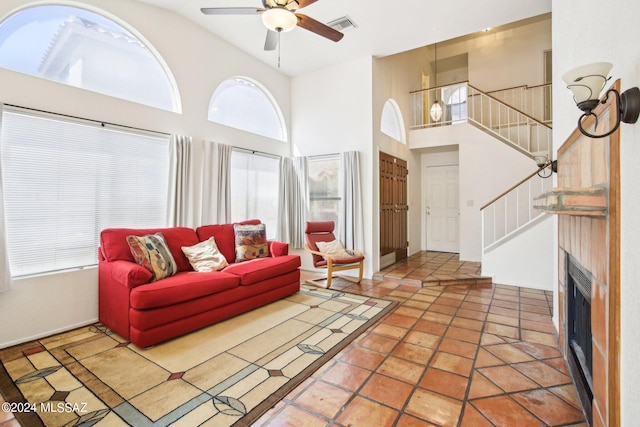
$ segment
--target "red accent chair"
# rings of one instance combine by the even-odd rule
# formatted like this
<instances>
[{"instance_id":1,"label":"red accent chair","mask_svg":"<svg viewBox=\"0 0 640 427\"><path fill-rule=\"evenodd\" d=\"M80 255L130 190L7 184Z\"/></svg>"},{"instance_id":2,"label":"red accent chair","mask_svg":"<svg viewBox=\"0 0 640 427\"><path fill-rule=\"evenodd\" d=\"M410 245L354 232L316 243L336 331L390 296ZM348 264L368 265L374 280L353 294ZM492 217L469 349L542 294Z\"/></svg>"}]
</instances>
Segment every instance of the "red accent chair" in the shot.
<instances>
[{"instance_id":1,"label":"red accent chair","mask_svg":"<svg viewBox=\"0 0 640 427\"><path fill-rule=\"evenodd\" d=\"M337 239L333 233L335 225L333 221L321 221L317 222L306 222L305 233L306 242L305 249L312 254L314 268L327 268L327 276L319 279L307 280L310 284L323 287L330 288L334 272L355 269L360 269L357 280L351 277L345 276L340 277L351 282L358 283L362 280L363 272L364 255L358 251L350 249L344 249L351 256L347 258L337 258L330 254L321 252L316 244L319 242L331 242ZM318 283L327 280L325 285Z\"/></svg>"}]
</instances>

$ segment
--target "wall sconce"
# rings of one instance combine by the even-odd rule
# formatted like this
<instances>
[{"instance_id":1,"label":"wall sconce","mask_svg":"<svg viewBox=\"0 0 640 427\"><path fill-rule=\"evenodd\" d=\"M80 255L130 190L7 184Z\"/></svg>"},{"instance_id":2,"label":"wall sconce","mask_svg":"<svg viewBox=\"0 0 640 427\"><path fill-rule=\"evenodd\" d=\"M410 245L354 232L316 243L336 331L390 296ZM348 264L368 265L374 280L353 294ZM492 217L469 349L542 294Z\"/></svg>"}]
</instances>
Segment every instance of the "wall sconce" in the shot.
<instances>
[{"instance_id":1,"label":"wall sconce","mask_svg":"<svg viewBox=\"0 0 640 427\"><path fill-rule=\"evenodd\" d=\"M563 76L563 80L567 83L567 87L572 90L576 104L584 113L578 120L578 128L583 135L592 138L602 138L610 135L618 129L620 122L629 123L636 123L640 113L640 89L636 87L627 90L620 94L616 89L611 89L606 92L604 99L600 102L600 93L609 79L608 74L612 67L612 63L600 62L582 66L570 71ZM605 104L611 92L616 96L616 123L611 130L606 133L598 135L589 134L582 126L582 119L592 115L596 118L595 126L597 129L597 118L592 111L600 103Z\"/></svg>"},{"instance_id":2,"label":"wall sconce","mask_svg":"<svg viewBox=\"0 0 640 427\"><path fill-rule=\"evenodd\" d=\"M542 178L549 178L553 173L557 173L557 160L550 160L547 151L542 152L534 152L533 155L534 160L539 169L537 172L538 176ZM543 173L548 167L549 169L548 175Z\"/></svg>"}]
</instances>

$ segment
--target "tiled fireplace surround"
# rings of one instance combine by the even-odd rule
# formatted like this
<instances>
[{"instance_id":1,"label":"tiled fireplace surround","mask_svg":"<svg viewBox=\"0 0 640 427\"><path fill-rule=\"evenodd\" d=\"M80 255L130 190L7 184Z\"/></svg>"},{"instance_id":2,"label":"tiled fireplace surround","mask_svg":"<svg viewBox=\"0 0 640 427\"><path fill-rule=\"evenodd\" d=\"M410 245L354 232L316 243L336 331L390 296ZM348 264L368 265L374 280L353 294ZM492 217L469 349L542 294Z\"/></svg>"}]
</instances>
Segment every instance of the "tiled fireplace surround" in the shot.
<instances>
[{"instance_id":1,"label":"tiled fireplace surround","mask_svg":"<svg viewBox=\"0 0 640 427\"><path fill-rule=\"evenodd\" d=\"M567 259L569 255L592 274L591 320L593 361L592 368L594 399L592 405L593 417L593 426L619 426L619 359L619 205L619 140L618 131L609 137L598 139L586 138L576 130L558 152L558 189L583 190L605 189L599 203L587 196L583 199L579 197L565 198L563 206L557 209L559 228L559 309L560 343L567 359L568 354L567 339ZM610 125L608 108L603 108L599 115L600 127L607 129Z\"/></svg>"}]
</instances>

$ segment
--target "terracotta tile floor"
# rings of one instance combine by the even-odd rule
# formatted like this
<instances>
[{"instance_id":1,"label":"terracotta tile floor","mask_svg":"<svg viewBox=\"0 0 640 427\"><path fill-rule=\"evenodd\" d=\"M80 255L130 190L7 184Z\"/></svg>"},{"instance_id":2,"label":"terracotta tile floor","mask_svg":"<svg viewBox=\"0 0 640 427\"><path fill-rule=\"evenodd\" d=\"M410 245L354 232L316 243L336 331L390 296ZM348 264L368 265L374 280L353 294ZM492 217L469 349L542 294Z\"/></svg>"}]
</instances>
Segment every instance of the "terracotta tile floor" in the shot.
<instances>
[{"instance_id":1,"label":"terracotta tile floor","mask_svg":"<svg viewBox=\"0 0 640 427\"><path fill-rule=\"evenodd\" d=\"M479 263L462 263L450 254L423 253L381 273L382 280L365 280L359 285L335 278L331 288L399 301L398 306L277 404L254 425L261 426L320 426L393 426L400 427L445 426L475 427L492 426L587 426L571 379L558 347L558 339L551 321L552 296L550 292L485 283L444 286L437 286L432 282L421 288L410 281L410 287L399 279L418 274L415 270L442 265L434 270L452 277L445 278L449 283L479 272ZM17 425L11 414L0 415L0 427ZM303 271L303 280L317 275Z\"/></svg>"},{"instance_id":2,"label":"terracotta tile floor","mask_svg":"<svg viewBox=\"0 0 640 427\"><path fill-rule=\"evenodd\" d=\"M438 426L586 426L580 404L563 358L558 348L558 339L551 322L552 293L517 287L487 284L418 287L405 285L396 280L365 280L359 285L335 278L331 287L355 293L397 300L399 305L293 391L260 419L255 426L395 426L399 427ZM318 275L303 271L303 280Z\"/></svg>"},{"instance_id":3,"label":"terracotta tile floor","mask_svg":"<svg viewBox=\"0 0 640 427\"><path fill-rule=\"evenodd\" d=\"M481 264L477 262L460 261L458 255L459 254L427 251L422 251L383 269L374 275L373 280L398 281L402 284L421 286L431 286L461 284L491 283L491 278L481 276Z\"/></svg>"}]
</instances>

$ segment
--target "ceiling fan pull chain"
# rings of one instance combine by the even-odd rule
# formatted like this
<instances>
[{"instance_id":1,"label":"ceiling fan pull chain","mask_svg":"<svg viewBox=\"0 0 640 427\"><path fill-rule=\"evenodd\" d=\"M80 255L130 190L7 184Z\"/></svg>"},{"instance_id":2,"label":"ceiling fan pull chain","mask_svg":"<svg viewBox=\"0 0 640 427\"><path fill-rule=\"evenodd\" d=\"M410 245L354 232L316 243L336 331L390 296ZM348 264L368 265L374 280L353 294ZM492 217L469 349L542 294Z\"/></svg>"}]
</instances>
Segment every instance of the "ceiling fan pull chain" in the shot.
<instances>
[{"instance_id":1,"label":"ceiling fan pull chain","mask_svg":"<svg viewBox=\"0 0 640 427\"><path fill-rule=\"evenodd\" d=\"M282 31L280 29L278 32L278 70L280 67L280 58L281 40L281 35Z\"/></svg>"}]
</instances>

